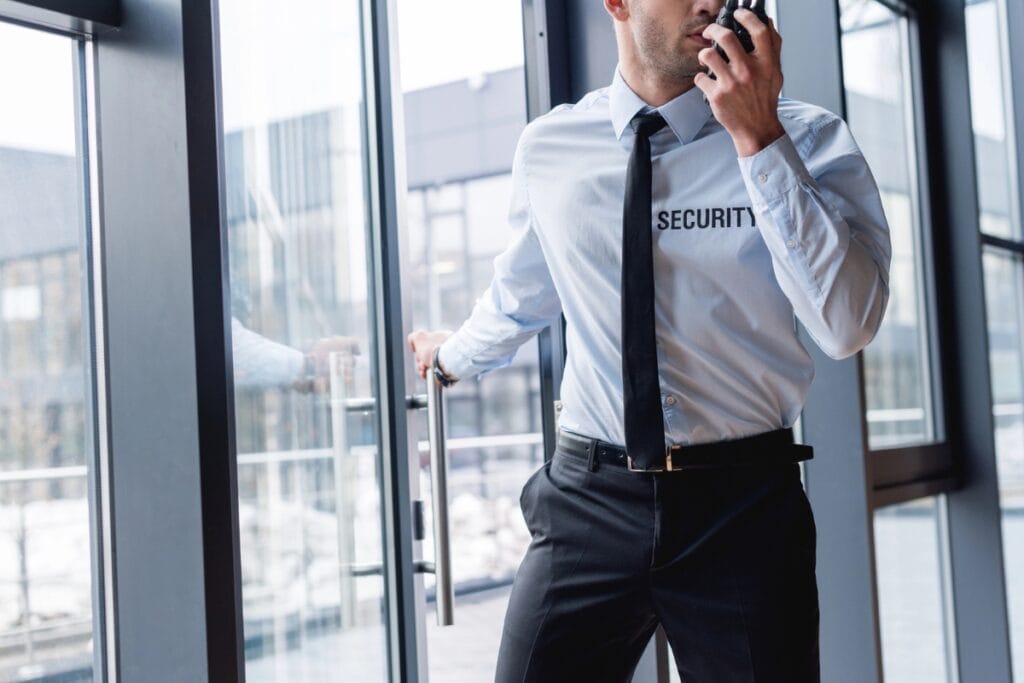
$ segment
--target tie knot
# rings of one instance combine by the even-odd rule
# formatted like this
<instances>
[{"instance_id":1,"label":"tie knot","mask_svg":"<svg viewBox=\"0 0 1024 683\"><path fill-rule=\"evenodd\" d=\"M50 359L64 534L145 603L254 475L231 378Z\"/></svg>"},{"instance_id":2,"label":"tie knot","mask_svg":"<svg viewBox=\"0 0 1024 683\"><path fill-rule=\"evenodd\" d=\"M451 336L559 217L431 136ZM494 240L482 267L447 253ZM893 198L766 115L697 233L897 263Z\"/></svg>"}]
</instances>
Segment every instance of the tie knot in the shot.
<instances>
[{"instance_id":1,"label":"tie knot","mask_svg":"<svg viewBox=\"0 0 1024 683\"><path fill-rule=\"evenodd\" d=\"M667 123L659 112L655 111L647 114L637 114L631 121L631 126L637 136L649 137L663 128Z\"/></svg>"}]
</instances>

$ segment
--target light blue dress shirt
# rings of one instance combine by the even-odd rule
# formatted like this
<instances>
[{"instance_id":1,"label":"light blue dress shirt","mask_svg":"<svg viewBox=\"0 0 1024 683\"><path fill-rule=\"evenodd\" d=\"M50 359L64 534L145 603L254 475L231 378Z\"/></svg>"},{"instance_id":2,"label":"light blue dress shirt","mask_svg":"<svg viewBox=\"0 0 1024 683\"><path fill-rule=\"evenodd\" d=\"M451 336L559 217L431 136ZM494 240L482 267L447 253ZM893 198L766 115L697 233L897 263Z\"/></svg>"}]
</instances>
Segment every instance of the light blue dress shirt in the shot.
<instances>
[{"instance_id":1,"label":"light blue dress shirt","mask_svg":"<svg viewBox=\"0 0 1024 683\"><path fill-rule=\"evenodd\" d=\"M232 315L231 324L232 347L235 387L280 387L290 385L301 378L305 360L303 352L283 344L271 340L247 328L236 318Z\"/></svg>"},{"instance_id":2,"label":"light blue dress shirt","mask_svg":"<svg viewBox=\"0 0 1024 683\"><path fill-rule=\"evenodd\" d=\"M669 124L652 137L653 181L652 207L657 351L666 444L690 444L738 438L792 425L801 411L814 371L812 359L796 335L794 313L824 352L837 360L855 354L874 337L886 309L891 251L889 232L875 181L844 120L821 108L781 97L777 109L786 134L753 156L738 158L731 137L716 119L696 86L657 109ZM525 127L513 161L513 193L509 218L515 236L494 261L494 278L462 325L442 344L439 360L447 371L463 379L508 365L520 345L565 314L567 357L561 387L560 427L618 444L624 443L620 339L621 234L626 167L634 136L628 124L647 104L629 88L617 68L611 85L588 93L578 103L559 106Z\"/></svg>"}]
</instances>

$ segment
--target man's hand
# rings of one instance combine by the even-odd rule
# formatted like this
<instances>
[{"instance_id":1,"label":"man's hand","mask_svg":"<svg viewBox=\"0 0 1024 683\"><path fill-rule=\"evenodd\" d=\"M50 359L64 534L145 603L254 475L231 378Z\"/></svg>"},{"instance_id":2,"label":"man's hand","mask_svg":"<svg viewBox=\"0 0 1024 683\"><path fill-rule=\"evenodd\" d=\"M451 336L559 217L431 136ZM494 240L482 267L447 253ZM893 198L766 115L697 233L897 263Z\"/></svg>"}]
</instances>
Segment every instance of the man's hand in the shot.
<instances>
[{"instance_id":1,"label":"man's hand","mask_svg":"<svg viewBox=\"0 0 1024 683\"><path fill-rule=\"evenodd\" d=\"M443 330L430 332L420 329L408 335L407 340L410 349L415 355L417 371L421 378L426 379L427 372L430 370L433 353L436 347L443 343L445 339L453 333L449 330Z\"/></svg>"},{"instance_id":2,"label":"man's hand","mask_svg":"<svg viewBox=\"0 0 1024 683\"><path fill-rule=\"evenodd\" d=\"M331 336L316 340L304 354L305 362L301 375L293 384L293 388L303 393L322 393L328 390L330 377L330 355L339 354L339 364L344 382L352 382L354 375L354 356L360 355L359 341L355 337L341 336Z\"/></svg>"},{"instance_id":3,"label":"man's hand","mask_svg":"<svg viewBox=\"0 0 1024 683\"><path fill-rule=\"evenodd\" d=\"M713 22L703 31L703 37L716 42L724 49L729 59L728 64L714 48L704 48L698 55L699 61L713 71L718 80L711 79L707 74L697 73L694 84L704 92L716 118L730 134L739 156L752 156L786 133L777 115L777 104L783 81L780 58L782 39L771 21L767 26L752 12L744 9L735 11L734 16L750 33L754 46L753 52L746 53L735 33Z\"/></svg>"},{"instance_id":4,"label":"man's hand","mask_svg":"<svg viewBox=\"0 0 1024 683\"><path fill-rule=\"evenodd\" d=\"M345 374L345 379L350 381L355 356L360 354L359 342L356 338L345 336L331 336L322 338L314 342L307 352L307 356L312 362L314 374L318 377L326 377L329 373L329 360L332 353L341 353L341 366Z\"/></svg>"}]
</instances>

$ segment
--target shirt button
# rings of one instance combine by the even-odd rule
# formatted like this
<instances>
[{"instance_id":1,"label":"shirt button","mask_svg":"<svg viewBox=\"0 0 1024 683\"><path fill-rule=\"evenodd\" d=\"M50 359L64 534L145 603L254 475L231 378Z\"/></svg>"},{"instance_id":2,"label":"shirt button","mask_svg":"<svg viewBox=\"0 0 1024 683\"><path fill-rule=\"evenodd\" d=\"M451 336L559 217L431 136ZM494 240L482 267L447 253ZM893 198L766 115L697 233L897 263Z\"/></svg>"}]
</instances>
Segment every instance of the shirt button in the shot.
<instances>
[{"instance_id":1,"label":"shirt button","mask_svg":"<svg viewBox=\"0 0 1024 683\"><path fill-rule=\"evenodd\" d=\"M768 180L768 175L763 173L758 176L758 179L762 184L767 182Z\"/></svg>"},{"instance_id":2,"label":"shirt button","mask_svg":"<svg viewBox=\"0 0 1024 683\"><path fill-rule=\"evenodd\" d=\"M677 402L676 401L675 397L670 395L665 399L665 403L668 405L673 405Z\"/></svg>"},{"instance_id":3,"label":"shirt button","mask_svg":"<svg viewBox=\"0 0 1024 683\"><path fill-rule=\"evenodd\" d=\"M796 241L795 241L791 239L786 242L786 246L791 249L795 249L797 245Z\"/></svg>"}]
</instances>

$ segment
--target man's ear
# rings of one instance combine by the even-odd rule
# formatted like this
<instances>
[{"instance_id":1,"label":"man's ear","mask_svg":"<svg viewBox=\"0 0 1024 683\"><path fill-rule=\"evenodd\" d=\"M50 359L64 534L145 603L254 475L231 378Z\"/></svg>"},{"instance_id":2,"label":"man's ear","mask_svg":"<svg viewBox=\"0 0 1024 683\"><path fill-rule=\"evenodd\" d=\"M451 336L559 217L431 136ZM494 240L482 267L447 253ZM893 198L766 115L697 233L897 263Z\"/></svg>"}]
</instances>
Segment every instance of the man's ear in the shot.
<instances>
[{"instance_id":1,"label":"man's ear","mask_svg":"<svg viewBox=\"0 0 1024 683\"><path fill-rule=\"evenodd\" d=\"M621 21L627 20L629 16L629 9L626 5L628 0L603 0L605 9L614 20Z\"/></svg>"}]
</instances>

